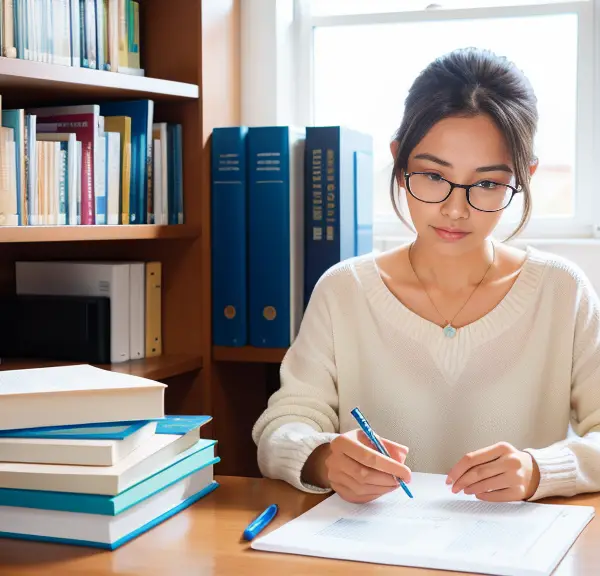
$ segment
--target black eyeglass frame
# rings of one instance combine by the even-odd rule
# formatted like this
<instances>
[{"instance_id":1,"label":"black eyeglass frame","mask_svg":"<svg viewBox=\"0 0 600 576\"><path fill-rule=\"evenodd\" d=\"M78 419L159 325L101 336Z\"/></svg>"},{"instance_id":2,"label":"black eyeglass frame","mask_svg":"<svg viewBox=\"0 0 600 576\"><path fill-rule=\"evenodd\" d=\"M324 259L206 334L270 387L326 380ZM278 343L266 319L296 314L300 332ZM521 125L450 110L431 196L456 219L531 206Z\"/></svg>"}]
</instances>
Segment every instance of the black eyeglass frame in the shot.
<instances>
[{"instance_id":1,"label":"black eyeglass frame","mask_svg":"<svg viewBox=\"0 0 600 576\"><path fill-rule=\"evenodd\" d=\"M450 181L439 175L440 180L450 184L450 189L447 195L442 199L438 201L430 201L424 200L416 196L410 189L410 177L414 175L427 175L432 174L432 172L422 171L415 171L410 173L404 172L404 179L406 184L406 188L413 198L421 202L434 204L445 202L451 195L455 188L460 188L466 190L466 198L469 205L476 210L489 213L499 212L505 210L511 203L515 195L523 191L520 185L516 188L510 185L497 182L490 180L483 180L486 182L493 182L499 185L505 186L511 190L512 194L506 205L501 208L494 210L484 210L473 205L470 199L470 189L476 187L481 187L479 183L467 185L458 184Z\"/></svg>"}]
</instances>

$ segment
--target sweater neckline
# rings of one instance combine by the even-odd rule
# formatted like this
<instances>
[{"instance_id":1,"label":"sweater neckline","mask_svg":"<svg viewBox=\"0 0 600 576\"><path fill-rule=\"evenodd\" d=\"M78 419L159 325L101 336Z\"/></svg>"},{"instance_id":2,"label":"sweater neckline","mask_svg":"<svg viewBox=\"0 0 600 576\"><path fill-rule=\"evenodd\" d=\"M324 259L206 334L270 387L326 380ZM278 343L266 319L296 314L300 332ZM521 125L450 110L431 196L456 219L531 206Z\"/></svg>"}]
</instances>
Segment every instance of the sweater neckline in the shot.
<instances>
[{"instance_id":1,"label":"sweater neckline","mask_svg":"<svg viewBox=\"0 0 600 576\"><path fill-rule=\"evenodd\" d=\"M398 330L402 330L415 339L430 343L434 341L439 343L444 342L448 345L465 345L469 342L478 343L494 338L510 328L522 315L538 289L547 261L536 249L527 246L525 259L516 280L504 297L492 310L482 317L458 329L455 338L447 338L439 325L421 316L402 303L390 290L384 282L377 264L375 252L370 253L368 258L364 259L357 270L369 299Z\"/></svg>"}]
</instances>

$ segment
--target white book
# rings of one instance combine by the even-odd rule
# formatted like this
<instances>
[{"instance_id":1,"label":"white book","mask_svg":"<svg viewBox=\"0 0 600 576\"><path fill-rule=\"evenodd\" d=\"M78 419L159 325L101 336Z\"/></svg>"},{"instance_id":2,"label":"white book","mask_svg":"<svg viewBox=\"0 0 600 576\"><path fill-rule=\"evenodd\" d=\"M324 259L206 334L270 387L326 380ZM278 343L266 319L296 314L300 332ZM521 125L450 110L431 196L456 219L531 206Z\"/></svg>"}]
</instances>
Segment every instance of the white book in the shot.
<instances>
[{"instance_id":1,"label":"white book","mask_svg":"<svg viewBox=\"0 0 600 576\"><path fill-rule=\"evenodd\" d=\"M184 435L157 434L113 466L83 466L21 463L0 463L0 488L12 488L16 489L108 495L114 496L174 463L174 459L196 443L200 438L200 429L196 428Z\"/></svg>"},{"instance_id":2,"label":"white book","mask_svg":"<svg viewBox=\"0 0 600 576\"><path fill-rule=\"evenodd\" d=\"M111 344L111 362L116 363L130 360L130 266L125 263L45 261L37 262L16 262L16 294L94 296L106 296L110 298Z\"/></svg>"},{"instance_id":3,"label":"white book","mask_svg":"<svg viewBox=\"0 0 600 576\"><path fill-rule=\"evenodd\" d=\"M385 564L505 576L549 576L581 532L594 516L595 510L589 506L554 505L526 502L494 503L480 501L474 496L452 493L444 475L413 473L410 486L415 499L410 499L400 488L366 504L351 504L335 494L292 521L252 542L251 547L258 550Z\"/></svg>"},{"instance_id":4,"label":"white book","mask_svg":"<svg viewBox=\"0 0 600 576\"><path fill-rule=\"evenodd\" d=\"M130 262L130 359L141 359L145 357L145 275L146 277L145 263L141 262Z\"/></svg>"},{"instance_id":5,"label":"white book","mask_svg":"<svg viewBox=\"0 0 600 576\"><path fill-rule=\"evenodd\" d=\"M151 439L156 429L156 422L149 422L123 439L36 438L32 437L5 438L0 437L0 462L51 464L87 466L113 466L143 444Z\"/></svg>"},{"instance_id":6,"label":"white book","mask_svg":"<svg viewBox=\"0 0 600 576\"><path fill-rule=\"evenodd\" d=\"M69 543L78 543L112 549L122 544L133 537L151 528L155 523L166 520L170 516L190 505L218 486L213 480L213 465L209 465L166 488L115 516L111 515L67 512L20 507L0 506L0 536L4 533L16 538L20 536L35 540L50 538Z\"/></svg>"},{"instance_id":7,"label":"white book","mask_svg":"<svg viewBox=\"0 0 600 576\"><path fill-rule=\"evenodd\" d=\"M68 183L67 187L68 193L68 204L67 211L68 217L66 224L72 225L76 224L77 218L77 210L78 196L80 202L80 191L81 185L78 167L78 143L81 147L81 142L77 142L75 133L59 133L52 130L56 129L54 124L49 124L37 123L37 141L66 141L68 149L67 154L68 170Z\"/></svg>"},{"instance_id":8,"label":"white book","mask_svg":"<svg viewBox=\"0 0 600 576\"><path fill-rule=\"evenodd\" d=\"M112 422L151 420L164 417L164 391L167 385L141 377L109 371L84 364L33 369L0 371L0 430L6 430Z\"/></svg>"}]
</instances>

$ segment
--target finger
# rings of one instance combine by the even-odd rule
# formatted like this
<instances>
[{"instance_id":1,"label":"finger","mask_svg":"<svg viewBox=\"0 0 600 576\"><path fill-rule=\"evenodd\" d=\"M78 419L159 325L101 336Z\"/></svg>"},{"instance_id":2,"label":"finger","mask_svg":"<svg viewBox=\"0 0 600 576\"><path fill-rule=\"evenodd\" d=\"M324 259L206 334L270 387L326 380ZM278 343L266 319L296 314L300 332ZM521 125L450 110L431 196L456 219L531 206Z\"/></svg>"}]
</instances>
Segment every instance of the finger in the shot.
<instances>
[{"instance_id":1,"label":"finger","mask_svg":"<svg viewBox=\"0 0 600 576\"><path fill-rule=\"evenodd\" d=\"M361 496L379 496L397 489L397 485L379 485L364 483L349 475L341 471L337 471L330 476L330 483L344 486L354 493Z\"/></svg>"},{"instance_id":2,"label":"finger","mask_svg":"<svg viewBox=\"0 0 600 576\"><path fill-rule=\"evenodd\" d=\"M378 497L374 495L364 495L362 496L354 493L348 488L343 485L338 485L332 484L331 487L342 499L352 503L363 503L370 502Z\"/></svg>"},{"instance_id":3,"label":"finger","mask_svg":"<svg viewBox=\"0 0 600 576\"><path fill-rule=\"evenodd\" d=\"M513 487L515 484L508 473L503 473L472 484L464 488L463 492L469 495L473 494L478 495L482 493L501 490Z\"/></svg>"},{"instance_id":4,"label":"finger","mask_svg":"<svg viewBox=\"0 0 600 576\"><path fill-rule=\"evenodd\" d=\"M388 451L393 460L397 460L403 464L409 451L408 447L384 438L378 437L380 441ZM358 434L358 439L366 446L373 448L373 446L371 442L363 431L359 429Z\"/></svg>"},{"instance_id":5,"label":"finger","mask_svg":"<svg viewBox=\"0 0 600 576\"><path fill-rule=\"evenodd\" d=\"M507 452L507 445L504 443L499 443L467 454L461 458L457 464L450 470L446 481L447 485L452 483L462 476L470 469L474 467L497 459Z\"/></svg>"},{"instance_id":6,"label":"finger","mask_svg":"<svg viewBox=\"0 0 600 576\"><path fill-rule=\"evenodd\" d=\"M522 491L517 488L505 488L507 489L498 490L490 492L484 492L476 495L476 498L482 501L493 502L506 502L521 501L523 498Z\"/></svg>"},{"instance_id":7,"label":"finger","mask_svg":"<svg viewBox=\"0 0 600 576\"><path fill-rule=\"evenodd\" d=\"M455 481L452 487L452 492L457 493L477 483L507 472L506 464L502 459L498 459L486 464L482 464L469 469L460 477Z\"/></svg>"},{"instance_id":8,"label":"finger","mask_svg":"<svg viewBox=\"0 0 600 576\"><path fill-rule=\"evenodd\" d=\"M398 483L392 475L364 466L346 454L341 453L337 458L335 466L338 470L362 483L390 487L397 487Z\"/></svg>"},{"instance_id":9,"label":"finger","mask_svg":"<svg viewBox=\"0 0 600 576\"><path fill-rule=\"evenodd\" d=\"M353 459L364 466L390 474L394 475L402 479L406 482L410 481L411 472L409 468L397 461L380 453L373 448L356 442L347 442L344 447L344 452Z\"/></svg>"}]
</instances>

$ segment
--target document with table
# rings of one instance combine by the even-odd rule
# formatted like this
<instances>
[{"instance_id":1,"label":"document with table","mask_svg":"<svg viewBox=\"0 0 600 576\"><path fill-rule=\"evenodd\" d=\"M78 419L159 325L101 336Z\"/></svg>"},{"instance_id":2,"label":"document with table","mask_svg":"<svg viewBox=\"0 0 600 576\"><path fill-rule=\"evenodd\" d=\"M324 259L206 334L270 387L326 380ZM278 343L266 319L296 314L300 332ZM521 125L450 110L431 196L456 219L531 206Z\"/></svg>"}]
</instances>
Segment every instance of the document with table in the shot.
<instances>
[{"instance_id":1,"label":"document with table","mask_svg":"<svg viewBox=\"0 0 600 576\"><path fill-rule=\"evenodd\" d=\"M594 515L594 507L544 504L526 502L490 503L477 500L474 496L452 493L443 475L413 473L410 486L415 498L410 500L400 488L367 504L348 503L335 494L302 515L252 543L252 548L259 550L385 564L441 569L506 576L546 576L550 574Z\"/></svg>"}]
</instances>

